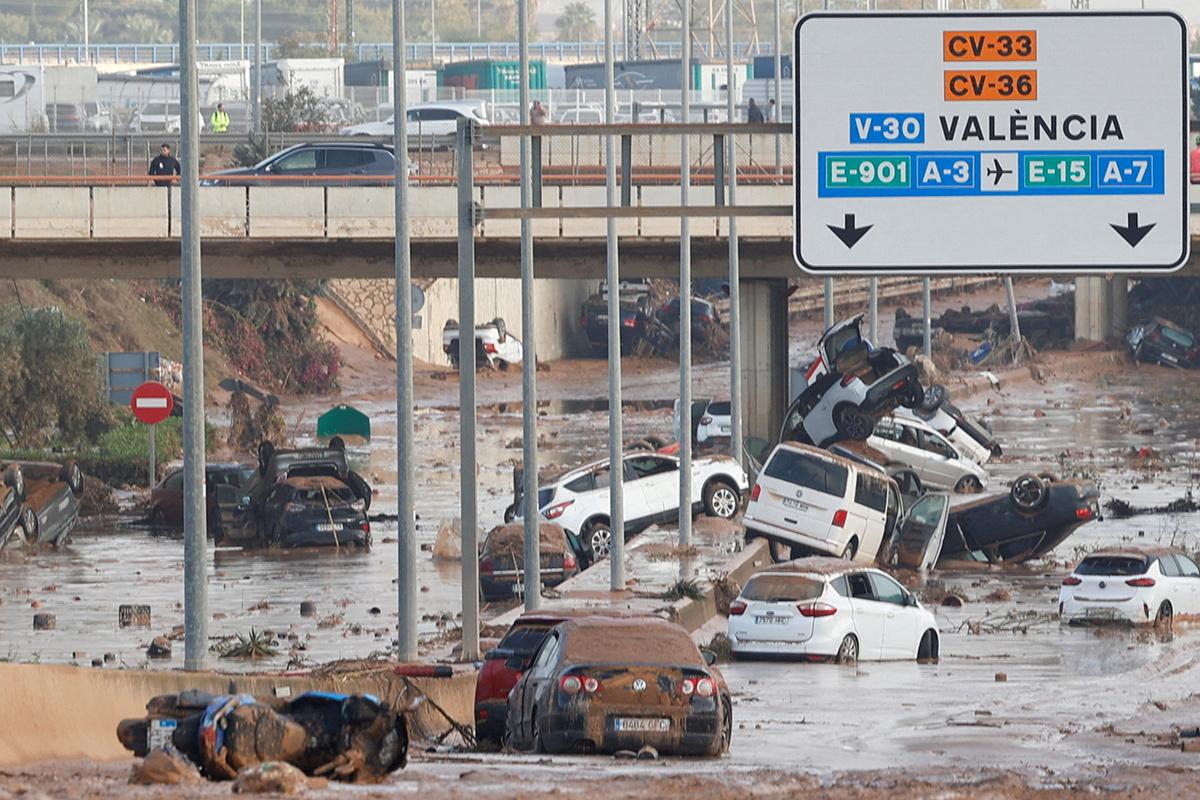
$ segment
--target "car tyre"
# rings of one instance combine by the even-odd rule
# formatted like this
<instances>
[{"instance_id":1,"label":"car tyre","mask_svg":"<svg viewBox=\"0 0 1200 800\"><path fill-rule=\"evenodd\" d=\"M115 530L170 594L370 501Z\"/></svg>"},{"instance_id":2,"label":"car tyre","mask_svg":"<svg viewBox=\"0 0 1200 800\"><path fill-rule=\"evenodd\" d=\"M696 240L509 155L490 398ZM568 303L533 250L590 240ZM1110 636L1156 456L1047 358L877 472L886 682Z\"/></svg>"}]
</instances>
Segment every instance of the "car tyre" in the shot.
<instances>
[{"instance_id":1,"label":"car tyre","mask_svg":"<svg viewBox=\"0 0 1200 800\"><path fill-rule=\"evenodd\" d=\"M955 493L968 494L976 494L983 490L982 484L976 476L972 475L968 475L960 479L954 487Z\"/></svg>"},{"instance_id":2,"label":"car tyre","mask_svg":"<svg viewBox=\"0 0 1200 800\"><path fill-rule=\"evenodd\" d=\"M939 649L937 635L931 628L923 634L918 647L917 656L917 661L936 661L939 657Z\"/></svg>"},{"instance_id":3,"label":"car tyre","mask_svg":"<svg viewBox=\"0 0 1200 800\"><path fill-rule=\"evenodd\" d=\"M1160 605L1154 621L1154 627L1158 630L1165 632L1171 632L1173 628L1173 607L1169 601L1163 601Z\"/></svg>"},{"instance_id":4,"label":"car tyre","mask_svg":"<svg viewBox=\"0 0 1200 800\"><path fill-rule=\"evenodd\" d=\"M4 478L4 483L12 489L18 502L23 501L25 497L26 490L24 478L21 468L18 464L10 464L5 471Z\"/></svg>"},{"instance_id":5,"label":"car tyre","mask_svg":"<svg viewBox=\"0 0 1200 800\"><path fill-rule=\"evenodd\" d=\"M726 753L730 751L733 728L733 717L731 701L726 697L722 702L723 709L722 740L719 753Z\"/></svg>"},{"instance_id":6,"label":"car tyre","mask_svg":"<svg viewBox=\"0 0 1200 800\"><path fill-rule=\"evenodd\" d=\"M858 546L858 542L857 538L852 538L847 544L840 556L843 560L852 561L857 553Z\"/></svg>"},{"instance_id":7,"label":"car tyre","mask_svg":"<svg viewBox=\"0 0 1200 800\"><path fill-rule=\"evenodd\" d=\"M851 404L843 404L834 409L834 423L840 438L858 441L866 441L874 431L874 422L872 418Z\"/></svg>"},{"instance_id":8,"label":"car tyre","mask_svg":"<svg viewBox=\"0 0 1200 800\"><path fill-rule=\"evenodd\" d=\"M84 478L81 470L77 462L70 460L64 465L60 473L60 480L66 483L71 491L77 498L83 495L85 488Z\"/></svg>"},{"instance_id":9,"label":"car tyre","mask_svg":"<svg viewBox=\"0 0 1200 800\"><path fill-rule=\"evenodd\" d=\"M612 544L612 532L610 524L603 520L597 520L587 523L584 527L583 539L585 544L591 548L594 559L598 560L610 555Z\"/></svg>"},{"instance_id":10,"label":"car tyre","mask_svg":"<svg viewBox=\"0 0 1200 800\"><path fill-rule=\"evenodd\" d=\"M852 634L847 634L843 639L839 647L836 655L834 659L836 663L849 665L856 664L858 660L859 650L858 639Z\"/></svg>"},{"instance_id":11,"label":"car tyre","mask_svg":"<svg viewBox=\"0 0 1200 800\"><path fill-rule=\"evenodd\" d=\"M919 410L926 413L931 413L941 407L948 398L949 394L945 386L940 384L933 384L924 390L921 395L921 399L919 403L919 408L913 410Z\"/></svg>"},{"instance_id":12,"label":"car tyre","mask_svg":"<svg viewBox=\"0 0 1200 800\"><path fill-rule=\"evenodd\" d=\"M703 499L705 511L708 516L729 520L734 518L739 510L740 500L738 492L726 482L717 480L705 486L703 493Z\"/></svg>"},{"instance_id":13,"label":"car tyre","mask_svg":"<svg viewBox=\"0 0 1200 800\"><path fill-rule=\"evenodd\" d=\"M161 507L156 506L151 510L150 521L150 527L156 532L164 531L168 527L165 513Z\"/></svg>"},{"instance_id":14,"label":"car tyre","mask_svg":"<svg viewBox=\"0 0 1200 800\"><path fill-rule=\"evenodd\" d=\"M507 338L507 333L505 323L502 318L496 317L498 318L493 319L492 324L496 327L499 341L503 343Z\"/></svg>"},{"instance_id":15,"label":"car tyre","mask_svg":"<svg viewBox=\"0 0 1200 800\"><path fill-rule=\"evenodd\" d=\"M268 467L275 450L275 448L272 442L264 440L258 445L258 463L260 475L265 476Z\"/></svg>"},{"instance_id":16,"label":"car tyre","mask_svg":"<svg viewBox=\"0 0 1200 800\"><path fill-rule=\"evenodd\" d=\"M35 543L38 539L39 532L38 527L38 519L36 514L32 508L28 506L24 506L21 511L19 525L23 532L26 543L31 544Z\"/></svg>"},{"instance_id":17,"label":"car tyre","mask_svg":"<svg viewBox=\"0 0 1200 800\"><path fill-rule=\"evenodd\" d=\"M1041 477L1031 473L1026 473L1017 478L1013 483L1010 490L1010 498L1012 503L1017 510L1026 513L1031 513L1037 511L1045 504L1049 494L1047 487Z\"/></svg>"},{"instance_id":18,"label":"car tyre","mask_svg":"<svg viewBox=\"0 0 1200 800\"><path fill-rule=\"evenodd\" d=\"M540 727L538 721L538 711L535 706L532 710L531 723L531 748L533 753L538 754L546 753L541 734Z\"/></svg>"},{"instance_id":19,"label":"car tyre","mask_svg":"<svg viewBox=\"0 0 1200 800\"><path fill-rule=\"evenodd\" d=\"M503 517L505 524L510 524L515 520L517 507L515 503L507 506L504 512Z\"/></svg>"}]
</instances>

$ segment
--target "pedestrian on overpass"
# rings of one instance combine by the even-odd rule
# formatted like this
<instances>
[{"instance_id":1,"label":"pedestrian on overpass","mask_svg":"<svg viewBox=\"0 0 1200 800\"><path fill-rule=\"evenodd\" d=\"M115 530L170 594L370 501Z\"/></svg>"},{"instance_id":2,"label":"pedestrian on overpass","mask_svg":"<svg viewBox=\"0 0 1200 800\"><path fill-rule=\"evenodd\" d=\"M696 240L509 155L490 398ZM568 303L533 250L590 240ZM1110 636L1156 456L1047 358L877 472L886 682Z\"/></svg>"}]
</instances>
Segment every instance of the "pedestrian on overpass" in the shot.
<instances>
[{"instance_id":1,"label":"pedestrian on overpass","mask_svg":"<svg viewBox=\"0 0 1200 800\"><path fill-rule=\"evenodd\" d=\"M748 102L747 113L747 123L762 123L765 121L762 109L758 106L753 98L750 98Z\"/></svg>"},{"instance_id":2,"label":"pedestrian on overpass","mask_svg":"<svg viewBox=\"0 0 1200 800\"><path fill-rule=\"evenodd\" d=\"M539 100L534 100L530 110L530 121L531 125L545 125L547 118L547 112Z\"/></svg>"},{"instance_id":3,"label":"pedestrian on overpass","mask_svg":"<svg viewBox=\"0 0 1200 800\"><path fill-rule=\"evenodd\" d=\"M221 134L227 132L230 120L228 115L225 111L222 103L218 103L217 107L212 114L210 120L210 128L213 133Z\"/></svg>"},{"instance_id":4,"label":"pedestrian on overpass","mask_svg":"<svg viewBox=\"0 0 1200 800\"><path fill-rule=\"evenodd\" d=\"M169 144L163 142L160 153L150 164L148 174L152 176L168 176L154 180L157 186L170 186L174 181L172 176L177 176L181 174L181 169L178 160L172 156Z\"/></svg>"},{"instance_id":5,"label":"pedestrian on overpass","mask_svg":"<svg viewBox=\"0 0 1200 800\"><path fill-rule=\"evenodd\" d=\"M777 117L778 112L776 102L774 98L770 98L768 102L765 117L765 122L774 123L779 121Z\"/></svg>"}]
</instances>

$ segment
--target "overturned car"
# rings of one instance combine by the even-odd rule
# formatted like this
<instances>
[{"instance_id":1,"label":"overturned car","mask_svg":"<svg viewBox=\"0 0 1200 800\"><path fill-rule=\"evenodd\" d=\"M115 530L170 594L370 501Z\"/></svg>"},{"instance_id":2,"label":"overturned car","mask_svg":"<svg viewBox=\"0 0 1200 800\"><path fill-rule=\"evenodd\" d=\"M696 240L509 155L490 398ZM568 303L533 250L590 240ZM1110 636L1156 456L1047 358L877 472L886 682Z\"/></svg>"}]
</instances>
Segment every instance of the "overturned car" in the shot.
<instances>
[{"instance_id":1,"label":"overturned car","mask_svg":"<svg viewBox=\"0 0 1200 800\"><path fill-rule=\"evenodd\" d=\"M406 715L417 703L395 710L371 695L309 692L290 700L244 695L214 695L195 689L176 694L156 696L147 705L146 717L122 720L116 732L121 745L138 756L145 756L152 750L170 746L185 756L212 780L233 780L240 770L273 761L286 762L310 775L326 776L347 782L374 783L406 765L409 739Z\"/></svg>"},{"instance_id":2,"label":"overturned car","mask_svg":"<svg viewBox=\"0 0 1200 800\"><path fill-rule=\"evenodd\" d=\"M76 462L70 460L64 464L36 462L13 462L0 465L0 470L4 475L4 483L0 491L0 549L15 543L42 544L59 547L74 529L78 519L79 503L84 491L83 473Z\"/></svg>"}]
</instances>

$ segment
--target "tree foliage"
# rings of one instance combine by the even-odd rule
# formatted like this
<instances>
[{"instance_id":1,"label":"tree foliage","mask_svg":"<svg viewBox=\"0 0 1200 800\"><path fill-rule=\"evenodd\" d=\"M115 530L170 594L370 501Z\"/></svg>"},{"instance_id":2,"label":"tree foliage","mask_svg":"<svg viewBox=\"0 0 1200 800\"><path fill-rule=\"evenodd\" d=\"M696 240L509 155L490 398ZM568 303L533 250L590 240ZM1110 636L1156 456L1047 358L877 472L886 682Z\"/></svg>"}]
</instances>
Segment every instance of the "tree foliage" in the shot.
<instances>
[{"instance_id":1,"label":"tree foliage","mask_svg":"<svg viewBox=\"0 0 1200 800\"><path fill-rule=\"evenodd\" d=\"M91 349L85 324L52 307L29 311L7 308L0 313L0 422L12 447L40 447L51 441L73 444L94 441L112 425L111 409L103 397L103 385L96 355Z\"/></svg>"},{"instance_id":2,"label":"tree foliage","mask_svg":"<svg viewBox=\"0 0 1200 800\"><path fill-rule=\"evenodd\" d=\"M558 40L563 42L584 41L594 41L598 36L598 27L594 10L585 0L575 0L565 7L562 14L555 22Z\"/></svg>"}]
</instances>

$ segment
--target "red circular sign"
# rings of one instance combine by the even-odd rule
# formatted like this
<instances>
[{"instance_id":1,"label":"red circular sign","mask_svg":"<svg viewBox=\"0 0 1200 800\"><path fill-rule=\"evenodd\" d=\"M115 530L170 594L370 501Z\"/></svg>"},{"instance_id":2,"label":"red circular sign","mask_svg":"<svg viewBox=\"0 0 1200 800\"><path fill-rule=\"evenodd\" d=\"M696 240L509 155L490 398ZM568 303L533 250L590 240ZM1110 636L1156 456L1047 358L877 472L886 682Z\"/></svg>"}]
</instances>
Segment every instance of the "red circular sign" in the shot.
<instances>
[{"instance_id":1,"label":"red circular sign","mask_svg":"<svg viewBox=\"0 0 1200 800\"><path fill-rule=\"evenodd\" d=\"M170 416L174 406L174 400L168 388L157 381L147 381L139 386L133 393L131 397L130 407L135 417L140 421L147 424L154 425L162 422Z\"/></svg>"}]
</instances>

